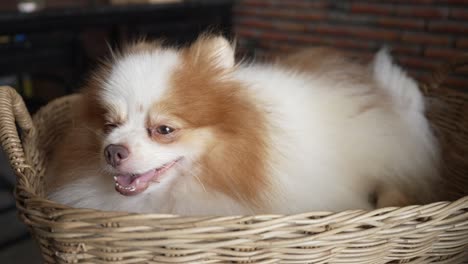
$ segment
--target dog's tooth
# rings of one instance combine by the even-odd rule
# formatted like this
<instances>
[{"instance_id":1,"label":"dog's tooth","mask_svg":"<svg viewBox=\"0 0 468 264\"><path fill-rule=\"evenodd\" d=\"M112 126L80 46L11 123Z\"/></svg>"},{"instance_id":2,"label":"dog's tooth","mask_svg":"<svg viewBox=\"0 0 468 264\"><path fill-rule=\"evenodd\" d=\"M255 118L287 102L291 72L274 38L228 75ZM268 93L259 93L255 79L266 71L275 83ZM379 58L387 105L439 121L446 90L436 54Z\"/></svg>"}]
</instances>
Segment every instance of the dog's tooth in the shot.
<instances>
[{"instance_id":1,"label":"dog's tooth","mask_svg":"<svg viewBox=\"0 0 468 264\"><path fill-rule=\"evenodd\" d=\"M113 178L116 182L117 180L117 176L113 176Z\"/></svg>"}]
</instances>

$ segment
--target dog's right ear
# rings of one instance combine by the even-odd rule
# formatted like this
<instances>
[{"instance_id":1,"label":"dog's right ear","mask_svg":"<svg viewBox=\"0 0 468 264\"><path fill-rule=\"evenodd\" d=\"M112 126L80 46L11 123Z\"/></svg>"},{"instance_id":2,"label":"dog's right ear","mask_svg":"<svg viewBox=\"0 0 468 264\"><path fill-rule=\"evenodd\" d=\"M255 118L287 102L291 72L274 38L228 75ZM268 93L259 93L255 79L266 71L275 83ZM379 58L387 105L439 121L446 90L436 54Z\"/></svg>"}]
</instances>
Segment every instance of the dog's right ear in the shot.
<instances>
[{"instance_id":1,"label":"dog's right ear","mask_svg":"<svg viewBox=\"0 0 468 264\"><path fill-rule=\"evenodd\" d=\"M189 52L192 58L195 62L200 61L208 63L217 68L226 69L232 68L235 64L234 49L230 42L222 36L218 36L202 35L189 47Z\"/></svg>"}]
</instances>

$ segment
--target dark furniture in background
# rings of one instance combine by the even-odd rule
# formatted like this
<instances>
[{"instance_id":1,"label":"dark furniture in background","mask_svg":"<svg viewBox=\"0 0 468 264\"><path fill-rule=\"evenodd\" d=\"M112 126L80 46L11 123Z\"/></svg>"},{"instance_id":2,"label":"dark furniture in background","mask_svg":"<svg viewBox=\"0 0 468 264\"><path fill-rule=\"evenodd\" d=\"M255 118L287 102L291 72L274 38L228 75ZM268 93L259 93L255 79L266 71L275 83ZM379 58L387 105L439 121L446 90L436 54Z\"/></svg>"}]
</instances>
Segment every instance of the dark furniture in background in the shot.
<instances>
[{"instance_id":1,"label":"dark furniture in background","mask_svg":"<svg viewBox=\"0 0 468 264\"><path fill-rule=\"evenodd\" d=\"M98 59L108 53L107 43L114 47L125 41L141 37L156 38L162 37L172 44L184 44L194 39L199 33L208 29L230 35L231 31L231 11L232 1L223 0L211 1L196 1L192 0L178 3L162 4L130 5L91 4L78 7L70 7L57 9L49 8L33 13L21 13L13 11L0 12L0 76L15 76L16 88L26 96L28 107L33 111L50 99L74 91L80 86L85 75Z\"/></svg>"},{"instance_id":2,"label":"dark furniture in background","mask_svg":"<svg viewBox=\"0 0 468 264\"><path fill-rule=\"evenodd\" d=\"M53 98L76 91L82 84L89 70L96 65L97 61L109 53L109 46L116 47L127 40L132 40L145 36L150 39L163 37L169 44L182 45L195 39L200 32L208 30L221 33L227 36L231 36L231 9L232 1L223 0L203 1L192 0L179 3L167 4L113 6L108 4L88 4L77 7L55 8L46 8L38 12L25 14L10 10L2 11L0 2L0 85L10 85L15 87L23 96L30 111L33 112ZM39 263L39 254L24 226L19 221L16 216L14 200L12 193L15 180L2 151L0 149L0 224L4 227L0 234L0 263Z\"/></svg>"}]
</instances>

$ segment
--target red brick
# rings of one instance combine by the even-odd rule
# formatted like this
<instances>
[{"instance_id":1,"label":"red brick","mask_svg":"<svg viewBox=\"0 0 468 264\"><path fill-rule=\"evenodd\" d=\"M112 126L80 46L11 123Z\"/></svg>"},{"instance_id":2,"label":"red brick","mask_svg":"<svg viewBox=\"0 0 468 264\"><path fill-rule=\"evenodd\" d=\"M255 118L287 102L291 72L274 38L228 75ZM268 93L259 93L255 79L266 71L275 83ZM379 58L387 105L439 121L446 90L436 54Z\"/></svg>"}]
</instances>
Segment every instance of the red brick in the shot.
<instances>
[{"instance_id":1,"label":"red brick","mask_svg":"<svg viewBox=\"0 0 468 264\"><path fill-rule=\"evenodd\" d=\"M363 29L351 29L351 31L350 35L358 37L360 37L368 39L373 39L380 40L393 41L398 39L400 35L397 31L383 30L367 29L361 28ZM355 31L352 30L357 30Z\"/></svg>"},{"instance_id":2,"label":"red brick","mask_svg":"<svg viewBox=\"0 0 468 264\"><path fill-rule=\"evenodd\" d=\"M442 48L428 47L425 51L425 56L432 58L440 58L446 60L451 59L449 58L457 57L463 54L463 52L459 50L446 48Z\"/></svg>"},{"instance_id":3,"label":"red brick","mask_svg":"<svg viewBox=\"0 0 468 264\"><path fill-rule=\"evenodd\" d=\"M430 70L435 69L433 68L439 64L434 62L433 60L428 60L427 58L423 58L414 56L399 56L398 59L399 63L405 67L411 68L412 69L416 68L417 69L421 69Z\"/></svg>"},{"instance_id":4,"label":"red brick","mask_svg":"<svg viewBox=\"0 0 468 264\"><path fill-rule=\"evenodd\" d=\"M357 31L351 32L350 31L350 35L367 39L373 39L380 40L393 41L398 39L400 34L398 32L394 31L384 30L367 29L362 28L364 29L354 29Z\"/></svg>"},{"instance_id":5,"label":"red brick","mask_svg":"<svg viewBox=\"0 0 468 264\"><path fill-rule=\"evenodd\" d=\"M271 18L291 19L296 20L300 20L315 21L322 20L326 18L326 13L322 12L306 12L295 10L288 9L290 10L273 8L265 9L260 9L253 8L249 9L239 9L234 11L235 16L243 16Z\"/></svg>"},{"instance_id":6,"label":"red brick","mask_svg":"<svg viewBox=\"0 0 468 264\"><path fill-rule=\"evenodd\" d=\"M236 24L244 27L250 28L267 29L271 29L279 31L298 32L305 32L307 29L307 25L303 23L288 22L284 21L273 22L265 20L255 19L241 19L243 20L239 20Z\"/></svg>"},{"instance_id":7,"label":"red brick","mask_svg":"<svg viewBox=\"0 0 468 264\"><path fill-rule=\"evenodd\" d=\"M273 45L277 45L279 40L280 41L285 41L298 43L302 43L306 45L311 45L324 44L324 39L325 38L314 35L302 34L292 34L277 32L266 32L262 33L263 39L276 40L273 42L267 42L270 44L265 44L265 42L263 42L263 46ZM248 30L247 33L248 34L252 35ZM257 36L259 35L254 35Z\"/></svg>"},{"instance_id":8,"label":"red brick","mask_svg":"<svg viewBox=\"0 0 468 264\"><path fill-rule=\"evenodd\" d=\"M326 25L318 25L313 29L316 33L325 34L336 35L351 36L363 38L368 39L385 40L389 41L390 40L397 40L399 37L399 33L396 31L385 30L379 29L381 30L376 30L371 28L361 27L338 26Z\"/></svg>"},{"instance_id":9,"label":"red brick","mask_svg":"<svg viewBox=\"0 0 468 264\"><path fill-rule=\"evenodd\" d=\"M276 24L275 22L274 28L275 28L282 31L295 32L306 32L307 30L307 25L302 23L284 22L277 22Z\"/></svg>"},{"instance_id":10,"label":"red brick","mask_svg":"<svg viewBox=\"0 0 468 264\"><path fill-rule=\"evenodd\" d=\"M352 25L358 24L367 26L375 24L377 19L376 16L360 14L355 14L347 12L340 12L332 11L327 13L327 20L333 23L336 21L339 23L343 23L347 25L353 24Z\"/></svg>"},{"instance_id":11,"label":"red brick","mask_svg":"<svg viewBox=\"0 0 468 264\"><path fill-rule=\"evenodd\" d=\"M257 19L243 19L236 21L236 25L237 25L248 28L273 28L273 23L270 21L261 20Z\"/></svg>"},{"instance_id":12,"label":"red brick","mask_svg":"<svg viewBox=\"0 0 468 264\"><path fill-rule=\"evenodd\" d=\"M355 40L348 38L327 38L324 42L328 44L339 48L352 49L359 49L368 50L372 49L376 47L375 43L368 41L363 41Z\"/></svg>"},{"instance_id":13,"label":"red brick","mask_svg":"<svg viewBox=\"0 0 468 264\"><path fill-rule=\"evenodd\" d=\"M415 78L418 83L425 83L429 82L432 78L432 70L417 71L414 69L409 69L408 72L409 72L411 77Z\"/></svg>"},{"instance_id":14,"label":"red brick","mask_svg":"<svg viewBox=\"0 0 468 264\"><path fill-rule=\"evenodd\" d=\"M391 45L391 49L392 53L397 54L402 54L414 56L421 53L421 46L417 45L413 45L409 44L405 43L407 44L393 44Z\"/></svg>"},{"instance_id":15,"label":"red brick","mask_svg":"<svg viewBox=\"0 0 468 264\"><path fill-rule=\"evenodd\" d=\"M440 3L453 4L467 4L467 0L437 0L439 4Z\"/></svg>"},{"instance_id":16,"label":"red brick","mask_svg":"<svg viewBox=\"0 0 468 264\"><path fill-rule=\"evenodd\" d=\"M404 42L420 44L442 45L449 45L451 42L451 38L448 36L441 36L428 34L420 33L403 33L401 40Z\"/></svg>"},{"instance_id":17,"label":"red brick","mask_svg":"<svg viewBox=\"0 0 468 264\"><path fill-rule=\"evenodd\" d=\"M383 17L378 19L377 24L381 26L388 27L392 27L402 29L423 29L425 24L424 20L412 19L394 18L388 17Z\"/></svg>"},{"instance_id":18,"label":"red brick","mask_svg":"<svg viewBox=\"0 0 468 264\"><path fill-rule=\"evenodd\" d=\"M460 74L466 77L467 75L468 77L468 65L466 65L462 67L456 69L456 73ZM466 88L468 89L468 85Z\"/></svg>"},{"instance_id":19,"label":"red brick","mask_svg":"<svg viewBox=\"0 0 468 264\"><path fill-rule=\"evenodd\" d=\"M299 34L301 35L296 35L291 38L291 40L298 42L309 44L323 44L323 37L322 37L315 35L303 34Z\"/></svg>"},{"instance_id":20,"label":"red brick","mask_svg":"<svg viewBox=\"0 0 468 264\"><path fill-rule=\"evenodd\" d=\"M293 8L315 8L313 9L320 8L325 8L329 6L330 5L330 1L323 0L321 1L313 1L293 0L283 1L285 0L281 1L277 1L277 5L279 6L283 6Z\"/></svg>"},{"instance_id":21,"label":"red brick","mask_svg":"<svg viewBox=\"0 0 468 264\"><path fill-rule=\"evenodd\" d=\"M235 34L242 37L255 37L259 36L259 32L253 29L248 29L240 27L235 27L234 30Z\"/></svg>"},{"instance_id":22,"label":"red brick","mask_svg":"<svg viewBox=\"0 0 468 264\"><path fill-rule=\"evenodd\" d=\"M341 50L346 54L348 54L356 58L357 60L358 61L366 63L368 63L372 61L375 55L375 52L370 51L366 50Z\"/></svg>"},{"instance_id":23,"label":"red brick","mask_svg":"<svg viewBox=\"0 0 468 264\"><path fill-rule=\"evenodd\" d=\"M320 20L325 19L326 15L325 13L309 12L303 12L295 10L274 9L272 10L266 9L259 11L258 15L261 16L275 17L282 18L294 19L301 20L301 19L306 20Z\"/></svg>"},{"instance_id":24,"label":"red brick","mask_svg":"<svg viewBox=\"0 0 468 264\"><path fill-rule=\"evenodd\" d=\"M467 78L455 77L450 77L443 83L448 87L457 88L462 89L466 91L468 88L468 80Z\"/></svg>"},{"instance_id":25,"label":"red brick","mask_svg":"<svg viewBox=\"0 0 468 264\"><path fill-rule=\"evenodd\" d=\"M431 19L438 18L446 18L448 15L448 10L447 8L439 7L441 8L435 7L420 7L408 6L402 7L400 6L395 8L395 14L398 16L408 16L412 17L431 18Z\"/></svg>"},{"instance_id":26,"label":"red brick","mask_svg":"<svg viewBox=\"0 0 468 264\"><path fill-rule=\"evenodd\" d=\"M461 49L465 48L468 49L468 38L461 38L463 39L458 39L456 42L456 47L459 48L463 48Z\"/></svg>"},{"instance_id":27,"label":"red brick","mask_svg":"<svg viewBox=\"0 0 468 264\"><path fill-rule=\"evenodd\" d=\"M453 8L450 12L450 16L455 19L464 20L468 20L468 9Z\"/></svg>"},{"instance_id":28,"label":"red brick","mask_svg":"<svg viewBox=\"0 0 468 264\"><path fill-rule=\"evenodd\" d=\"M352 57L347 58L351 58L354 62L359 63L362 65L367 65L371 64L374 60L376 55L375 51L365 50L355 50L347 49L343 49L342 48L341 53Z\"/></svg>"},{"instance_id":29,"label":"red brick","mask_svg":"<svg viewBox=\"0 0 468 264\"><path fill-rule=\"evenodd\" d=\"M310 21L317 21L326 19L327 15L327 14L322 12L318 13L307 12L305 13L296 14L296 19L298 19Z\"/></svg>"},{"instance_id":30,"label":"red brick","mask_svg":"<svg viewBox=\"0 0 468 264\"><path fill-rule=\"evenodd\" d=\"M273 40L277 41L288 40L289 39L289 35L288 33L274 32L265 32L260 36L264 39Z\"/></svg>"},{"instance_id":31,"label":"red brick","mask_svg":"<svg viewBox=\"0 0 468 264\"><path fill-rule=\"evenodd\" d=\"M327 25L318 25L312 30L318 33L328 34L335 35L340 35L344 34L345 35L349 35L350 31L348 30L344 27Z\"/></svg>"},{"instance_id":32,"label":"red brick","mask_svg":"<svg viewBox=\"0 0 468 264\"><path fill-rule=\"evenodd\" d=\"M340 39L322 38L316 37L308 39L302 39L299 35L297 36L290 37L290 40L300 44L295 44L280 42L264 42L259 44L260 48L277 52L285 52L289 53L302 48L307 48L315 46L332 46L343 50L349 52L356 52L356 49L361 51L360 52L369 50L369 46L373 46L367 42L363 43L364 42L355 41L347 39ZM308 40L305 42L301 42L298 40Z\"/></svg>"},{"instance_id":33,"label":"red brick","mask_svg":"<svg viewBox=\"0 0 468 264\"><path fill-rule=\"evenodd\" d=\"M429 22L429 24L428 28L430 31L437 32L447 33L464 34L468 34L468 23L455 22L443 21L431 21L433 22Z\"/></svg>"},{"instance_id":34,"label":"red brick","mask_svg":"<svg viewBox=\"0 0 468 264\"><path fill-rule=\"evenodd\" d=\"M389 5L376 4L362 3L352 3L350 9L352 13L363 13L379 15L388 15L393 13L393 6Z\"/></svg>"}]
</instances>

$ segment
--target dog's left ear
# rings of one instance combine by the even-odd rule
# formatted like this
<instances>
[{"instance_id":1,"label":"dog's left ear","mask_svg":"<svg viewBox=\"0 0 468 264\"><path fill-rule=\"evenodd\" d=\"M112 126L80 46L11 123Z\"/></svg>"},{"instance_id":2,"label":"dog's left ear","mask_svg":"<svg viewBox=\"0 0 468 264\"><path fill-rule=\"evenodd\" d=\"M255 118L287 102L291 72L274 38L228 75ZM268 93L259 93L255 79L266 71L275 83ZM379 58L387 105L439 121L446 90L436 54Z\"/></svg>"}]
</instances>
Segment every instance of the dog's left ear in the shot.
<instances>
[{"instance_id":1,"label":"dog's left ear","mask_svg":"<svg viewBox=\"0 0 468 264\"><path fill-rule=\"evenodd\" d=\"M235 62L234 48L229 41L225 38L221 36L215 36L203 35L198 38L196 42L191 45L189 49L193 59L197 61L202 61L207 62L216 67L224 69L228 69L234 66Z\"/></svg>"}]
</instances>

